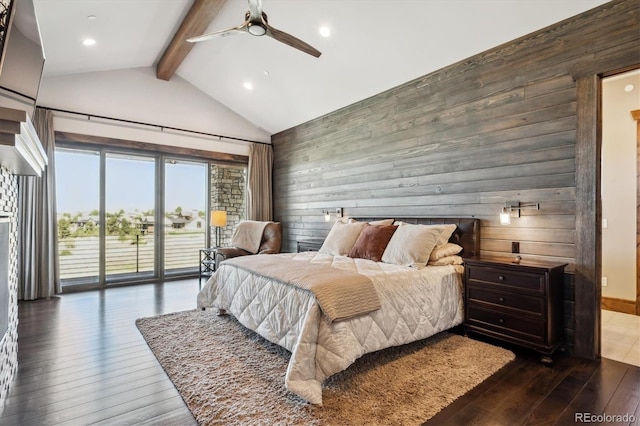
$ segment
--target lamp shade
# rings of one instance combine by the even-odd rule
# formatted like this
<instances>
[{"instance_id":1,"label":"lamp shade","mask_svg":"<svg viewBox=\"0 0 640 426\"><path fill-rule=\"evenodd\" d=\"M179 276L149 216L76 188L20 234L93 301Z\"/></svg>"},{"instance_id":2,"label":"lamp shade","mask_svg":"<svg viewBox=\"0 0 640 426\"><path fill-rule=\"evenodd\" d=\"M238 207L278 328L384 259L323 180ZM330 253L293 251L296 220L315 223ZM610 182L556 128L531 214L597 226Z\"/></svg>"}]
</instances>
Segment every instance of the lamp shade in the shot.
<instances>
[{"instance_id":1,"label":"lamp shade","mask_svg":"<svg viewBox=\"0 0 640 426\"><path fill-rule=\"evenodd\" d=\"M220 227L226 227L227 225L227 215L226 211L221 211L217 210L219 211L211 211L210 222L211 226Z\"/></svg>"}]
</instances>

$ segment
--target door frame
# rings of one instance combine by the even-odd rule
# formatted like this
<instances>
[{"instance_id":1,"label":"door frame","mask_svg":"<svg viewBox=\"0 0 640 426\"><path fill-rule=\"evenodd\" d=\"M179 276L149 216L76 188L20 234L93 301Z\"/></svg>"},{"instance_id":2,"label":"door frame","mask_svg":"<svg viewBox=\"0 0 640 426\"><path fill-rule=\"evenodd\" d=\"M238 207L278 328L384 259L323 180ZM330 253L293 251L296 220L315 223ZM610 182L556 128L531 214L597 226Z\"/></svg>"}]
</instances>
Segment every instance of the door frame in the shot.
<instances>
[{"instance_id":1,"label":"door frame","mask_svg":"<svg viewBox=\"0 0 640 426\"><path fill-rule=\"evenodd\" d=\"M576 229L576 244L574 303L575 333L574 354L580 357L591 359L599 359L601 352L601 307L602 232L601 173L602 122L602 78L640 68L638 60L622 53L591 62L576 64L570 71L576 85L576 148L575 152L576 170Z\"/></svg>"},{"instance_id":2,"label":"door frame","mask_svg":"<svg viewBox=\"0 0 640 426\"><path fill-rule=\"evenodd\" d=\"M636 216L636 288L635 311L635 315L640 316L640 109L631 111L631 115L636 122L636 147L637 151L636 156L637 185L636 202L637 207Z\"/></svg>"}]
</instances>

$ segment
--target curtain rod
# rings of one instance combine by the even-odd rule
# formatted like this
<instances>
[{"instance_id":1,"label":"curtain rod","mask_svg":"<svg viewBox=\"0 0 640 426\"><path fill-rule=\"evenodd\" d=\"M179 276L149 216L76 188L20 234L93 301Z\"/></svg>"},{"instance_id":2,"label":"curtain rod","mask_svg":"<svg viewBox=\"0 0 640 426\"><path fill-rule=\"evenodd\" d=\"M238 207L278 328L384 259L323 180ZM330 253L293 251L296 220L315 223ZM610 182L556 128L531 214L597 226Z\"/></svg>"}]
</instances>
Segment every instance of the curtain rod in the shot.
<instances>
[{"instance_id":1,"label":"curtain rod","mask_svg":"<svg viewBox=\"0 0 640 426\"><path fill-rule=\"evenodd\" d=\"M36 99L32 97L15 90L2 86L0 86L0 89L22 97L30 100L36 103Z\"/></svg>"},{"instance_id":2,"label":"curtain rod","mask_svg":"<svg viewBox=\"0 0 640 426\"><path fill-rule=\"evenodd\" d=\"M36 106L39 108L55 112L85 116L86 116L89 122L92 117L95 118L110 120L126 123L147 126L159 128L162 131L166 130L171 130L195 134L219 138L221 142L223 138L228 140L251 143L270 145L270 143L234 137L227 136L204 132L173 127L130 120L116 118L92 114L60 109L51 107L41 106Z\"/></svg>"}]
</instances>

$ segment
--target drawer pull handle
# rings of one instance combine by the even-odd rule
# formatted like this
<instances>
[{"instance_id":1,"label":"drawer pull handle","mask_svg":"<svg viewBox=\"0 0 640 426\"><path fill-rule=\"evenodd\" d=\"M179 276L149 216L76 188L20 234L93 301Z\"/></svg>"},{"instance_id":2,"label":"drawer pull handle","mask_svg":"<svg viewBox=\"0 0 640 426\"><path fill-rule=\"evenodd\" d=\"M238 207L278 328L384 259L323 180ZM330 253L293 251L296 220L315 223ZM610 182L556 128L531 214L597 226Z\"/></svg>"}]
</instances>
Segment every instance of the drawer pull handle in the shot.
<instances>
[{"instance_id":1,"label":"drawer pull handle","mask_svg":"<svg viewBox=\"0 0 640 426\"><path fill-rule=\"evenodd\" d=\"M505 277L501 275L497 278L501 281L504 281L505 279Z\"/></svg>"},{"instance_id":2,"label":"drawer pull handle","mask_svg":"<svg viewBox=\"0 0 640 426\"><path fill-rule=\"evenodd\" d=\"M505 298L504 297L500 297L499 300L500 302L504 302L505 300Z\"/></svg>"},{"instance_id":3,"label":"drawer pull handle","mask_svg":"<svg viewBox=\"0 0 640 426\"><path fill-rule=\"evenodd\" d=\"M501 318L497 321L501 324L505 323L504 322L504 319Z\"/></svg>"}]
</instances>

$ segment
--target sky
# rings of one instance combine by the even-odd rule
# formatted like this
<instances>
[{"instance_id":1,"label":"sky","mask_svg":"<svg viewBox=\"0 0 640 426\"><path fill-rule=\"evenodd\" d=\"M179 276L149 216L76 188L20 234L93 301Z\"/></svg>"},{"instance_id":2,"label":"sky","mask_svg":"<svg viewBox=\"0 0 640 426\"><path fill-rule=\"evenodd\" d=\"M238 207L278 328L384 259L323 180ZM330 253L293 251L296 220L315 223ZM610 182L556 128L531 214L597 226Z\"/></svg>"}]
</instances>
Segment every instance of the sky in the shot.
<instances>
[{"instance_id":1,"label":"sky","mask_svg":"<svg viewBox=\"0 0 640 426\"><path fill-rule=\"evenodd\" d=\"M56 175L57 207L58 213L67 213L90 212L99 208L99 173L100 157L97 152L57 150L55 158ZM106 161L106 212L114 212L123 209L127 212L146 211L154 209L154 184L155 176L153 159L138 157L134 159L130 156L108 155ZM165 193L167 211L172 211L179 206L184 211L196 210L206 211L206 189L207 169L205 164L187 163L166 164L165 173L166 188Z\"/></svg>"}]
</instances>

